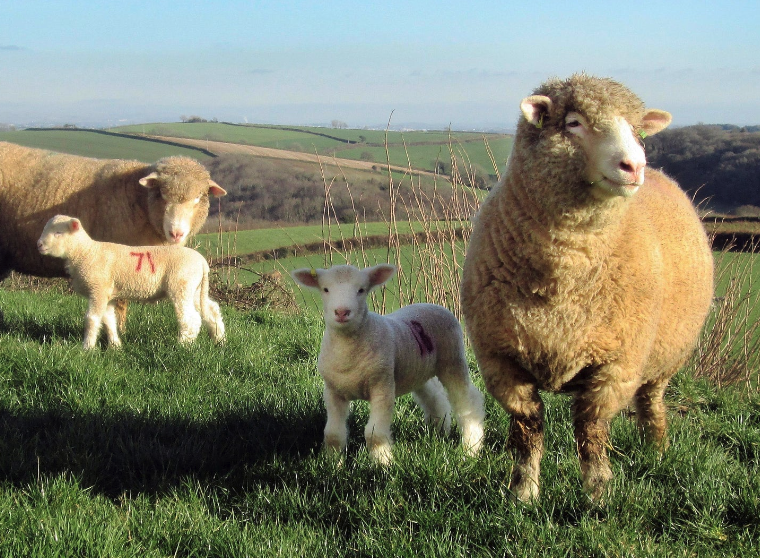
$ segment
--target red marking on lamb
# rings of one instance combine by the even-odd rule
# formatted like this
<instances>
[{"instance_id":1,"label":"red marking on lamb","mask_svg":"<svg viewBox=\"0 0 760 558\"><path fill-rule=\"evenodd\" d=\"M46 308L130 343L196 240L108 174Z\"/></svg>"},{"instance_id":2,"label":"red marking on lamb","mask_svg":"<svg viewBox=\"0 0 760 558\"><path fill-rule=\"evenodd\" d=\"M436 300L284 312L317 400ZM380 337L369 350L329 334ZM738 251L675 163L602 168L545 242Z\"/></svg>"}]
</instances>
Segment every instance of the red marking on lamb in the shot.
<instances>
[{"instance_id":1,"label":"red marking on lamb","mask_svg":"<svg viewBox=\"0 0 760 558\"><path fill-rule=\"evenodd\" d=\"M428 336L420 322L412 320L408 324L409 327L418 345L422 357L432 353L435 349L432 339Z\"/></svg>"},{"instance_id":2,"label":"red marking on lamb","mask_svg":"<svg viewBox=\"0 0 760 558\"><path fill-rule=\"evenodd\" d=\"M142 268L143 259L146 258L150 267L151 273L155 274L156 270L155 265L150 252L130 252L130 255L138 257L138 259L135 270L136 272L140 272Z\"/></svg>"}]
</instances>

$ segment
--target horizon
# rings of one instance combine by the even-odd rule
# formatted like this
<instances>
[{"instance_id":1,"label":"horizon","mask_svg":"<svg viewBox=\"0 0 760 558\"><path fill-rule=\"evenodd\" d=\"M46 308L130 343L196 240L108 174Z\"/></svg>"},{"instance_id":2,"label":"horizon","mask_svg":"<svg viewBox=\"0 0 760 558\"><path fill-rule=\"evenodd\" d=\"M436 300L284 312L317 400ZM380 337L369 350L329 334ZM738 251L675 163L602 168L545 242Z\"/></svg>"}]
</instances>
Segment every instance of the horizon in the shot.
<instances>
[{"instance_id":1,"label":"horizon","mask_svg":"<svg viewBox=\"0 0 760 558\"><path fill-rule=\"evenodd\" d=\"M337 119L354 128L394 128L513 131L519 116L519 101L548 78L582 71L619 80L633 90L650 107L670 111L674 127L700 124L760 125L760 33L760 3L734 0L714 5L645 2L622 4L585 0L574 3L571 12L564 5L550 2L537 6L475 1L465 9L452 3L388 1L382 5L363 5L360 15L353 4L342 0L319 5L301 1L265 5L239 0L208 4L176 1L91 4L85 1L38 0L0 5L0 123L15 125L101 127L154 122L177 122L182 114L228 122L288 125L323 125Z\"/></svg>"}]
</instances>

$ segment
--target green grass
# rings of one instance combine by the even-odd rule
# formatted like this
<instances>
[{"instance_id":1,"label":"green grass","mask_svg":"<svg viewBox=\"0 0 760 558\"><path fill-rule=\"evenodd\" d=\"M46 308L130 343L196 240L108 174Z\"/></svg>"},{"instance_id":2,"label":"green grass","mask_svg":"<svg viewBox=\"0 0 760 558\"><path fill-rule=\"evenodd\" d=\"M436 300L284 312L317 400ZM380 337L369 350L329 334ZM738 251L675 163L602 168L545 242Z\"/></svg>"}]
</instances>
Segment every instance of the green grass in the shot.
<instances>
[{"instance_id":1,"label":"green grass","mask_svg":"<svg viewBox=\"0 0 760 558\"><path fill-rule=\"evenodd\" d=\"M208 156L197 150L149 141L107 135L94 132L65 130L22 131L0 132L0 141L6 141L25 146L96 158L117 158L132 159L148 162L153 162L160 158L173 155L183 155L201 160L208 159Z\"/></svg>"},{"instance_id":2,"label":"green grass","mask_svg":"<svg viewBox=\"0 0 760 558\"><path fill-rule=\"evenodd\" d=\"M465 459L456 435L443 439L427 434L419 411L408 396L399 400L394 425L396 463L386 470L372 465L363 449L362 429L367 417L367 404L357 404L351 419L348 455L342 469L318 453L325 416L316 364L323 324L317 314L279 315L260 311L245 313L223 308L230 338L219 348L204 335L190 348L176 345L176 324L169 305L133 305L122 350L81 351L83 299L66 294L0 291L4 319L0 329L0 551L1 556L449 556L753 556L760 551L760 397L734 389L720 389L678 375L668 393L671 447L662 455L641 444L635 425L623 415L613 421L611 457L615 478L606 506L592 506L582 494L566 396L547 396L547 449L542 471L542 496L534 508L511 502L507 487L512 463L504 447L508 425L506 414L488 397L486 447L480 459Z\"/></svg>"},{"instance_id":3,"label":"green grass","mask_svg":"<svg viewBox=\"0 0 760 558\"><path fill-rule=\"evenodd\" d=\"M344 130L308 127L272 127L240 126L221 123L156 123L120 127L111 129L118 132L179 137L246 144L273 148L325 154L332 153L341 158L360 159L365 152L371 154L372 160L380 165L386 163L386 132L376 130ZM512 145L512 137L501 134L488 134L465 132L451 132L451 139L448 132L426 132L422 131L400 132L389 131L387 135L388 152L392 165L407 167L411 161L412 168L433 171L438 160L450 166L450 140L458 157L475 165L488 174L494 174L493 165L487 153L483 138L487 139L500 171L504 168ZM364 138L364 143L346 143L362 141L360 136Z\"/></svg>"}]
</instances>

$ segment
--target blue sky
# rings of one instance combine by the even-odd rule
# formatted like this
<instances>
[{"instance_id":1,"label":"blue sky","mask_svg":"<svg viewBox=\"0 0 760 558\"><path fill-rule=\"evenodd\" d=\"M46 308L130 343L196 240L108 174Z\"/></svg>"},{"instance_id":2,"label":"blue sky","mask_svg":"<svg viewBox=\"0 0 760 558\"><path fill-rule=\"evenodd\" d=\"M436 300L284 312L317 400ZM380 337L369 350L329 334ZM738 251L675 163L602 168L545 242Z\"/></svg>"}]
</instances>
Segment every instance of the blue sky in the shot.
<instances>
[{"instance_id":1,"label":"blue sky","mask_svg":"<svg viewBox=\"0 0 760 558\"><path fill-rule=\"evenodd\" d=\"M385 125L393 111L392 124L464 128L512 128L517 119L519 101L547 78L581 71L613 77L633 88L649 106L671 111L676 125L707 123L760 124L760 1L729 1L715 3L668 1L489 2L474 0L356 2L340 1L303 2L215 1L66 1L10 0L0 3L0 123L100 125L123 122L173 121L190 114L227 121L317 125L337 118L355 127Z\"/></svg>"}]
</instances>

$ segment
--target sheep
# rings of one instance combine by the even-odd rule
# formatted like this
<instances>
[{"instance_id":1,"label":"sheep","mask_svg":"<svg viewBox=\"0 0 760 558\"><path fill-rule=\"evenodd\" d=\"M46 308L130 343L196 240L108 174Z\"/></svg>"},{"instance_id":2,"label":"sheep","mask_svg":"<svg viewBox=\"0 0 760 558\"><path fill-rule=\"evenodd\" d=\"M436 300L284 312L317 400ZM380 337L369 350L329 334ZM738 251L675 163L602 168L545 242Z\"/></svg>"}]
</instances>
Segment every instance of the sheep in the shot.
<instances>
[{"instance_id":1,"label":"sheep","mask_svg":"<svg viewBox=\"0 0 760 558\"><path fill-rule=\"evenodd\" d=\"M481 447L483 438L484 400L482 393L471 382L465 355L461 325L455 316L443 307L431 304L412 304L385 316L368 311L367 297L371 290L385 283L397 270L392 264L381 264L361 270L349 265L335 266L329 269L297 269L291 275L299 285L319 290L323 300L325 329L318 361L318 369L325 382L323 395L327 413L327 422L324 432L324 447L329 454L340 454L345 450L347 441L347 419L351 400L369 400L370 416L364 432L371 458L385 465L392 463L390 426L396 397L410 392L423 411L426 422L445 434L450 431L452 405L462 434L462 445L467 455L475 456Z\"/></svg>"},{"instance_id":2,"label":"sheep","mask_svg":"<svg viewBox=\"0 0 760 558\"><path fill-rule=\"evenodd\" d=\"M207 218L209 206L209 196L223 196L227 193L211 179L206 169L196 160L185 157L166 157L150 165L138 161L118 160L99 160L24 147L0 141L0 281L13 271L44 277L66 276L62 261L41 255L35 248L37 238L47 221L56 214L66 214L78 217L94 239L135 246L174 244L184 245L190 236L199 230ZM120 326L123 331L126 306L120 309Z\"/></svg>"},{"instance_id":3,"label":"sheep","mask_svg":"<svg viewBox=\"0 0 760 558\"><path fill-rule=\"evenodd\" d=\"M505 176L484 201L476 214L464 264L461 297L465 326L488 391L512 417L507 441L516 458L510 485L513 496L524 502L536 501L539 493L539 470L543 449L543 403L538 390L571 393L573 420L584 490L593 501L602 501L612 474L606 449L609 442L609 421L633 400L638 420L647 440L664 449L666 424L663 395L669 380L691 354L710 307L713 289L713 263L709 244L694 207L675 182L662 173L647 168L642 139L663 129L672 121L669 112L645 109L642 101L626 87L610 79L577 74L565 80L551 79L520 103L522 112Z\"/></svg>"},{"instance_id":4,"label":"sheep","mask_svg":"<svg viewBox=\"0 0 760 558\"><path fill-rule=\"evenodd\" d=\"M224 342L225 329L218 304L208 298L209 268L205 258L193 249L180 246L149 246L135 247L119 244L95 241L88 235L79 219L63 215L56 215L47 222L37 243L38 250L41 254L63 259L75 291L88 299L83 347L86 351L95 347L101 327L104 323L110 345L117 347L121 345L117 330L115 311L115 299L154 301L168 297L174 305L179 324L179 342L190 343L196 338L203 322L215 342Z\"/></svg>"}]
</instances>

